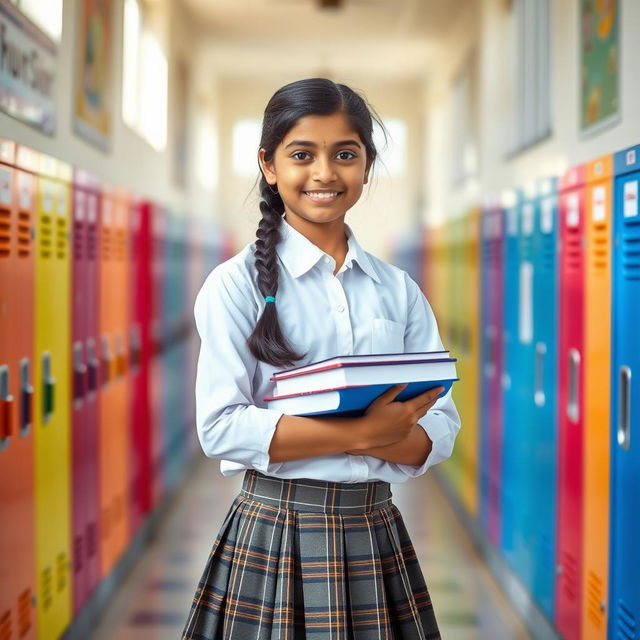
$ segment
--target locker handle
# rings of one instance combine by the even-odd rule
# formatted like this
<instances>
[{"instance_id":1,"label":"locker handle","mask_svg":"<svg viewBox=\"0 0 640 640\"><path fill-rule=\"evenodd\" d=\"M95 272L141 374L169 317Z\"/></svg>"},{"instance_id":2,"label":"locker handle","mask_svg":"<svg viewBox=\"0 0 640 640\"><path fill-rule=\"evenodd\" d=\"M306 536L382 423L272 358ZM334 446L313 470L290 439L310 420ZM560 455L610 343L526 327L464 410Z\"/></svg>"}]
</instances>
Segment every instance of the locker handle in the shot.
<instances>
[{"instance_id":1,"label":"locker handle","mask_svg":"<svg viewBox=\"0 0 640 640\"><path fill-rule=\"evenodd\" d=\"M44 381L44 391L43 398L44 402L43 406L43 410L45 418L45 422L48 422L48 418L55 411L55 388L56 382L55 378L50 377Z\"/></svg>"},{"instance_id":2,"label":"locker handle","mask_svg":"<svg viewBox=\"0 0 640 640\"><path fill-rule=\"evenodd\" d=\"M547 350L545 343L540 342L536 344L535 353L535 380L534 401L537 407L543 407L546 401L544 385L544 361Z\"/></svg>"},{"instance_id":3,"label":"locker handle","mask_svg":"<svg viewBox=\"0 0 640 640\"><path fill-rule=\"evenodd\" d=\"M93 358L88 362L87 373L87 391L91 393L96 391L98 384L98 370L100 364L98 358Z\"/></svg>"},{"instance_id":4,"label":"locker handle","mask_svg":"<svg viewBox=\"0 0 640 640\"><path fill-rule=\"evenodd\" d=\"M577 423L580 417L579 404L579 380L580 358L580 353L575 349L570 349L568 354L569 358L568 367L569 365L568 385L567 408L567 415L572 422Z\"/></svg>"},{"instance_id":5,"label":"locker handle","mask_svg":"<svg viewBox=\"0 0 640 640\"><path fill-rule=\"evenodd\" d=\"M23 434L26 434L33 420L34 394L34 388L32 385L28 384L22 388L22 413L23 421L21 427Z\"/></svg>"},{"instance_id":6,"label":"locker handle","mask_svg":"<svg viewBox=\"0 0 640 640\"><path fill-rule=\"evenodd\" d=\"M630 408L631 397L630 393L631 389L631 369L625 365L620 368L619 388L618 397L618 414L617 437L618 444L625 450L629 450L630 446L631 406Z\"/></svg>"},{"instance_id":7,"label":"locker handle","mask_svg":"<svg viewBox=\"0 0 640 640\"><path fill-rule=\"evenodd\" d=\"M495 374L495 361L494 363L496 334L495 328L491 325L489 325L486 330L486 346L487 360L485 366L485 375L491 379Z\"/></svg>"},{"instance_id":8,"label":"locker handle","mask_svg":"<svg viewBox=\"0 0 640 640\"><path fill-rule=\"evenodd\" d=\"M15 426L12 418L14 413L13 409L14 401L13 396L8 395L3 398L0 398L0 442L4 439L15 435Z\"/></svg>"},{"instance_id":9,"label":"locker handle","mask_svg":"<svg viewBox=\"0 0 640 640\"><path fill-rule=\"evenodd\" d=\"M73 353L74 368L73 385L73 395L74 405L78 406L84 398L86 391L86 375L87 369L82 360L82 344L78 342L74 344Z\"/></svg>"}]
</instances>

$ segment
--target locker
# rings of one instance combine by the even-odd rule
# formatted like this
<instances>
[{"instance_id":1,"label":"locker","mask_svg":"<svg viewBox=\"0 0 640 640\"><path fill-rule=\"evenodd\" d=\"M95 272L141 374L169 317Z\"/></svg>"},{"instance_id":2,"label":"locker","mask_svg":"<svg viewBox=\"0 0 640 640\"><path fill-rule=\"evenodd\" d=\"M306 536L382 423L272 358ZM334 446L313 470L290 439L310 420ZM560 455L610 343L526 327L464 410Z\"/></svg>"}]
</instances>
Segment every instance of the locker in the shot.
<instances>
[{"instance_id":1,"label":"locker","mask_svg":"<svg viewBox=\"0 0 640 640\"><path fill-rule=\"evenodd\" d=\"M57 638L70 622L72 605L71 541L71 482L70 385L71 375L70 314L71 304L70 287L71 265L70 249L71 199L71 167L41 153L39 160L36 203L35 314L35 407L34 418L35 440L35 493L38 637L44 640Z\"/></svg>"},{"instance_id":2,"label":"locker","mask_svg":"<svg viewBox=\"0 0 640 640\"><path fill-rule=\"evenodd\" d=\"M101 199L100 185L95 177L85 171L75 169L73 185L73 205L72 322L71 330L73 375L72 380L72 503L73 565L73 610L76 616L100 580L99 547L98 543L99 527L99 485L98 412L99 400L97 395L99 366L98 355L99 262L100 250L98 230Z\"/></svg>"},{"instance_id":3,"label":"locker","mask_svg":"<svg viewBox=\"0 0 640 640\"><path fill-rule=\"evenodd\" d=\"M518 266L513 275L517 279L518 297L510 302L516 307L517 328L513 335L509 353L510 360L508 368L510 373L509 410L505 403L505 416L503 454L503 465L510 463L513 482L503 482L501 486L510 485L516 502L512 507L513 527L512 536L514 567L527 589L531 592L533 585L533 576L536 562L533 542L535 525L538 515L536 511L535 455L541 443L534 413L535 362L534 327L534 291L535 269L534 236L536 212L538 202L536 185L532 183L522 189L520 205L518 209L518 237L515 262ZM513 460L507 461L507 449L513 453ZM503 529L507 526L503 516ZM506 298L504 304L510 304Z\"/></svg>"},{"instance_id":4,"label":"locker","mask_svg":"<svg viewBox=\"0 0 640 640\"><path fill-rule=\"evenodd\" d=\"M523 367L521 350L519 342L520 287L520 238L524 195L521 189L513 189L505 194L503 203L505 211L503 291L502 307L503 317L503 369L501 381L502 389L503 420L502 433L495 432L490 436L489 455L489 534L494 543L499 546L512 569L522 578L522 567L516 555L516 536L522 525L520 512L523 495L522 443L525 436L525 417L519 396Z\"/></svg>"},{"instance_id":5,"label":"locker","mask_svg":"<svg viewBox=\"0 0 640 640\"><path fill-rule=\"evenodd\" d=\"M130 448L128 357L126 340L129 314L127 229L129 224L127 206L129 201L119 190L105 187L102 194L100 286L100 309L99 326L101 361L100 424L99 431L100 471L100 558L102 578L108 574L125 548L130 538L128 515L130 509L128 488Z\"/></svg>"},{"instance_id":6,"label":"locker","mask_svg":"<svg viewBox=\"0 0 640 640\"><path fill-rule=\"evenodd\" d=\"M587 359L584 370L584 450L583 471L584 493L583 542L584 570L582 584L582 636L584 640L606 640L606 607L608 564L609 496L610 452L609 444L611 344L611 327L610 314L602 312L611 306L611 228L613 195L612 191L613 157L608 155L586 164L585 221L586 234L584 342Z\"/></svg>"},{"instance_id":7,"label":"locker","mask_svg":"<svg viewBox=\"0 0 640 640\"><path fill-rule=\"evenodd\" d=\"M531 579L531 591L534 598L549 618L553 618L554 608L557 483L557 380L558 284L558 213L557 178L540 180L537 189L537 205L535 210L533 259L534 263L533 294L533 338L535 354L535 377L532 401L533 417L537 438L531 461L533 472L533 511L535 515L530 532L530 542L535 560L533 565Z\"/></svg>"},{"instance_id":8,"label":"locker","mask_svg":"<svg viewBox=\"0 0 640 640\"><path fill-rule=\"evenodd\" d=\"M556 603L555 617L556 625L568 640L579 639L581 631L581 588L583 557L582 548L583 494L583 431L584 425L583 376L585 355L584 348L584 202L585 168L581 166L570 170L560 178L559 189L560 214L559 219L560 241L559 272L560 277L559 320L558 401L558 515Z\"/></svg>"},{"instance_id":9,"label":"locker","mask_svg":"<svg viewBox=\"0 0 640 640\"><path fill-rule=\"evenodd\" d=\"M640 355L637 333L640 293L640 220L638 198L640 178L640 145L614 154L615 183L614 209L613 296L612 336L611 493L610 576L608 629L610 638L632 638L637 635L640 618L640 550L638 543L640 536L640 450L638 442L640 395Z\"/></svg>"},{"instance_id":10,"label":"locker","mask_svg":"<svg viewBox=\"0 0 640 640\"><path fill-rule=\"evenodd\" d=\"M498 198L491 198L485 205L483 216L483 231L481 269L481 316L482 338L481 363L481 405L479 444L479 472L477 476L479 489L479 519L484 528L488 533L490 524L490 513L495 511L496 496L491 487L490 478L491 468L496 466L492 456L492 440L501 438L502 428L502 404L501 391L502 363L502 340L503 322L502 303L503 297L504 211Z\"/></svg>"},{"instance_id":11,"label":"locker","mask_svg":"<svg viewBox=\"0 0 640 640\"><path fill-rule=\"evenodd\" d=\"M129 518L131 534L135 535L151 510L151 460L152 441L150 407L150 363L152 356L151 325L151 313L153 294L151 268L152 239L151 232L151 211L148 202L137 201L132 204L130 220L131 226L131 281L129 292L131 313L129 333L131 403L131 452L129 480L130 502Z\"/></svg>"},{"instance_id":12,"label":"locker","mask_svg":"<svg viewBox=\"0 0 640 640\"><path fill-rule=\"evenodd\" d=\"M0 140L0 283L0 363L0 522L12 524L0 528L0 615L3 637L9 640L25 639L32 640L36 637L36 618L34 606L36 569L34 555L35 540L34 503L34 349L33 339L34 319L35 254L32 232L35 221L35 182L36 154L23 149L20 168L16 167L16 144L7 140Z\"/></svg>"},{"instance_id":13,"label":"locker","mask_svg":"<svg viewBox=\"0 0 640 640\"><path fill-rule=\"evenodd\" d=\"M462 309L462 329L459 354L459 376L462 382L463 398L461 418L465 425L464 433L460 430L456 445L460 452L461 480L461 495L463 503L470 514L476 516L478 509L477 489L478 431L479 367L479 310L480 284L479 253L480 231L480 212L478 208L471 208L463 220L464 259L462 273L467 282Z\"/></svg>"},{"instance_id":14,"label":"locker","mask_svg":"<svg viewBox=\"0 0 640 640\"><path fill-rule=\"evenodd\" d=\"M152 282L151 337L153 354L150 364L150 409L152 437L152 474L151 479L153 508L157 505L165 494L165 484L166 446L163 410L164 406L164 391L166 387L164 376L163 354L165 350L166 338L163 332L162 315L164 307L164 284L166 277L166 211L160 206L154 203L149 203L151 216L152 250L151 268Z\"/></svg>"}]
</instances>

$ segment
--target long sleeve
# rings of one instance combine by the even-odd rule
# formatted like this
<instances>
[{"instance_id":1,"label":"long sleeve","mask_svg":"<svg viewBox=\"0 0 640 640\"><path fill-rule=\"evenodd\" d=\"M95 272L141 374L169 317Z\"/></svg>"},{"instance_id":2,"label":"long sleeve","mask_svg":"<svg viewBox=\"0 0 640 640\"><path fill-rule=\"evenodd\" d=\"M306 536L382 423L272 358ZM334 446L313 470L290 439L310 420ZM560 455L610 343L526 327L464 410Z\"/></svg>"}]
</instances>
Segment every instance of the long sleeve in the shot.
<instances>
[{"instance_id":1,"label":"long sleeve","mask_svg":"<svg viewBox=\"0 0 640 640\"><path fill-rule=\"evenodd\" d=\"M262 401L252 396L252 382L258 363L247 347L246 341L253 329L259 309L248 282L234 265L228 262L218 266L209 275L197 295L194 306L194 316L201 343L197 365L195 389L197 434L204 453L209 457L222 459L264 472L273 470L281 465L269 465L269 446L282 413L257 406Z\"/></svg>"},{"instance_id":2,"label":"long sleeve","mask_svg":"<svg viewBox=\"0 0 640 640\"><path fill-rule=\"evenodd\" d=\"M430 467L451 457L455 440L460 427L460 417L451 396L451 389L445 396L437 400L432 409L417 422L426 432L432 442L432 449L424 463L420 467L398 464L398 468L411 477L420 476ZM407 276L410 299L405 336L405 352L435 351L444 349L438 330L436 319L426 298L416 283Z\"/></svg>"}]
</instances>

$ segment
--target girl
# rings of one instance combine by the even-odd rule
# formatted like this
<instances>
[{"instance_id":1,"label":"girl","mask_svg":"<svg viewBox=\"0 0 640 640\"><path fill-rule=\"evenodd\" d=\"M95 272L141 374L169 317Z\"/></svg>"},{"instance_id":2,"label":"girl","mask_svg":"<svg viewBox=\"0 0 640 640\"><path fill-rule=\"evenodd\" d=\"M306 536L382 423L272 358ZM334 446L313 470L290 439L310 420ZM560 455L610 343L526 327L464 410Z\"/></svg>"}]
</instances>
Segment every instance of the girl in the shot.
<instances>
[{"instance_id":1,"label":"girl","mask_svg":"<svg viewBox=\"0 0 640 640\"><path fill-rule=\"evenodd\" d=\"M441 387L405 402L393 401L404 386L396 385L373 402L361 418L287 416L266 408L262 399L274 393L270 377L275 370L347 354L439 350L443 349L431 308L415 282L407 274L364 251L345 222L345 213L359 200L377 155L372 138L372 116L364 99L348 87L319 77L290 83L274 93L265 110L259 152L261 213L256 242L211 271L195 300L194 315L201 342L196 381L197 431L205 455L220 459L223 476L245 471L242 489L230 507L201 578L182 637L197 639L440 639L429 594L402 516L391 500L390 482L404 482L450 456L460 419L449 394L437 400Z\"/></svg>"}]
</instances>

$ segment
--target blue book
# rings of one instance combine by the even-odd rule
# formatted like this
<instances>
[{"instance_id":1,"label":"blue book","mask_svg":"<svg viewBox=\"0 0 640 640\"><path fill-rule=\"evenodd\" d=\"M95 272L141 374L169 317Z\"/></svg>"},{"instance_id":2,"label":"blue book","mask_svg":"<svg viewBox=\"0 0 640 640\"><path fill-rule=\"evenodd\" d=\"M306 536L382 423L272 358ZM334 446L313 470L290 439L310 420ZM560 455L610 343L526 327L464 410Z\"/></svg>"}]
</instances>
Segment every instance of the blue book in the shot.
<instances>
[{"instance_id":1,"label":"blue book","mask_svg":"<svg viewBox=\"0 0 640 640\"><path fill-rule=\"evenodd\" d=\"M264 399L269 409L280 411L287 415L305 416L320 415L329 415L345 417L355 417L363 415L368 406L378 397L395 384L387 383L357 386L347 386L310 392L269 397ZM403 401L411 399L430 389L440 386L444 388L439 397L444 396L458 378L410 382L400 393L394 401Z\"/></svg>"}]
</instances>

